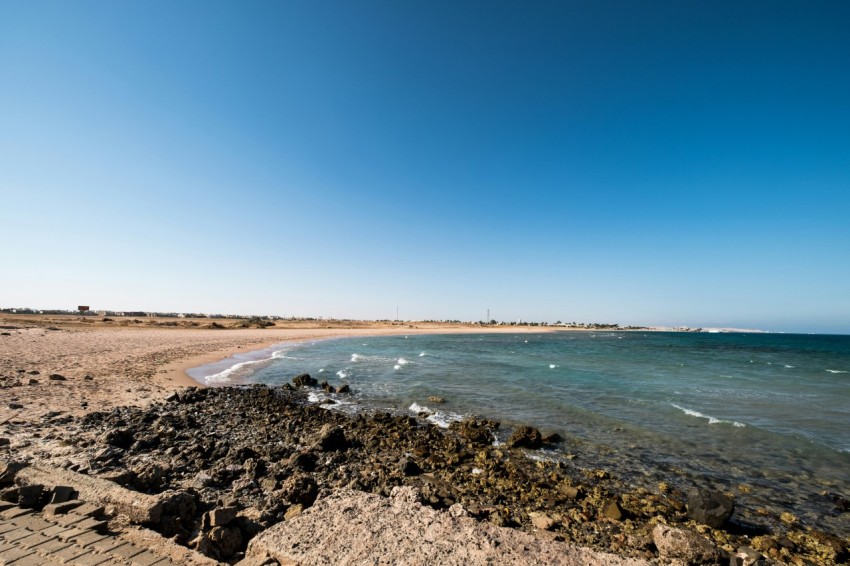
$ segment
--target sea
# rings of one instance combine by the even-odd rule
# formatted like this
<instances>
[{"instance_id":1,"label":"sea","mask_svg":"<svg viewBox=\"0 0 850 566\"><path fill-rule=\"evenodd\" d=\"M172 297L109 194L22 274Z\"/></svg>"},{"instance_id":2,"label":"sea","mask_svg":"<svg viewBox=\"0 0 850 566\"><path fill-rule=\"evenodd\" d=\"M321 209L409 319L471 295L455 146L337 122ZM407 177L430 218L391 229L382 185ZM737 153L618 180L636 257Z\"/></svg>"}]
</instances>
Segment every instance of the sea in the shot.
<instances>
[{"instance_id":1,"label":"sea","mask_svg":"<svg viewBox=\"0 0 850 566\"><path fill-rule=\"evenodd\" d=\"M736 502L753 516L791 513L800 525L850 537L850 513L841 511L839 501L850 499L850 336L752 333L706 333L615 331L558 331L535 334L523 333L422 335L345 338L281 344L190 370L190 376L207 385L283 384L302 372L333 385L349 384L353 395L311 392L310 400L332 410L350 413L379 410L421 416L440 427L472 415L501 421L502 443L515 425L528 424L566 439L559 445L527 453L530 458L564 461L588 469L606 469L627 483L657 491L660 483L683 490L694 486L736 493ZM434 403L428 397L441 397L445 403Z\"/></svg>"}]
</instances>

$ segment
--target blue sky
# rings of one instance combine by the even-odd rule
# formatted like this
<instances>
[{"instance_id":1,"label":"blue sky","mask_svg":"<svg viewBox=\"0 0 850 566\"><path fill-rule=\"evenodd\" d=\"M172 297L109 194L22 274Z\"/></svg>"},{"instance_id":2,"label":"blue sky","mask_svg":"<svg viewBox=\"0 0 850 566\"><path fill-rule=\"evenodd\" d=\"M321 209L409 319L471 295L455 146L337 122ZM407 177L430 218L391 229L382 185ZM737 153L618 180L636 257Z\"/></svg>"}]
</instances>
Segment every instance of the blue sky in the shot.
<instances>
[{"instance_id":1,"label":"blue sky","mask_svg":"<svg viewBox=\"0 0 850 566\"><path fill-rule=\"evenodd\" d=\"M660 2L104 2L4 2L0 12L0 306L75 307L376 318L435 319L517 319L745 327L850 333L850 2L675 2Z\"/></svg>"}]
</instances>

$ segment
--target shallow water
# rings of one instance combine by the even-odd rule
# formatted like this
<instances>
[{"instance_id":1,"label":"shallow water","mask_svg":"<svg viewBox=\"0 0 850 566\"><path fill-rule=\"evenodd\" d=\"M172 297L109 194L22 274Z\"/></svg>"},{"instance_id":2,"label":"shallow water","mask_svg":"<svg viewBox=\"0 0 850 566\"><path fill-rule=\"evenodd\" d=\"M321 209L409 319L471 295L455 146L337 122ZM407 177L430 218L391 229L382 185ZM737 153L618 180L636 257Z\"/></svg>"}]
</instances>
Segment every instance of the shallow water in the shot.
<instances>
[{"instance_id":1,"label":"shallow water","mask_svg":"<svg viewBox=\"0 0 850 566\"><path fill-rule=\"evenodd\" d=\"M742 508L792 512L804 524L850 535L850 516L839 514L825 492L850 497L850 336L609 332L562 332L541 334L429 335L342 339L279 346L242 356L236 369L233 361L198 369L193 376L214 384L237 383L283 384L302 371L333 384L350 383L354 396L337 396L336 410L388 409L397 412L431 411L430 420L440 425L473 414L499 420L505 425L529 423L546 432L558 432L568 440L556 452L538 452L537 457L559 458L571 453L582 466L608 468L627 481L651 487L661 480L683 488L695 484L736 491ZM431 394L446 398L446 404L428 403ZM312 396L317 401L328 396L320 393Z\"/></svg>"}]
</instances>

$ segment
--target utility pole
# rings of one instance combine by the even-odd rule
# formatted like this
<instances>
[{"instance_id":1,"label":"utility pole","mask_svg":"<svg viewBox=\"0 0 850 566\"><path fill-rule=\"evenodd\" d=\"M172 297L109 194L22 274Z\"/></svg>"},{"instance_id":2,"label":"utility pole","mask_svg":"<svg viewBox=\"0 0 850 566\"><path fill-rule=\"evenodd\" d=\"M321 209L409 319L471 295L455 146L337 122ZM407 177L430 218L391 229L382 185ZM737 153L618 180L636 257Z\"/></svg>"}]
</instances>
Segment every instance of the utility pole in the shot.
<instances>
[{"instance_id":1,"label":"utility pole","mask_svg":"<svg viewBox=\"0 0 850 566\"><path fill-rule=\"evenodd\" d=\"M400 320L399 319L399 313L398 306L397 304L396 313L396 321Z\"/></svg>"},{"instance_id":2,"label":"utility pole","mask_svg":"<svg viewBox=\"0 0 850 566\"><path fill-rule=\"evenodd\" d=\"M487 309L487 311L486 324L490 324L490 309Z\"/></svg>"}]
</instances>

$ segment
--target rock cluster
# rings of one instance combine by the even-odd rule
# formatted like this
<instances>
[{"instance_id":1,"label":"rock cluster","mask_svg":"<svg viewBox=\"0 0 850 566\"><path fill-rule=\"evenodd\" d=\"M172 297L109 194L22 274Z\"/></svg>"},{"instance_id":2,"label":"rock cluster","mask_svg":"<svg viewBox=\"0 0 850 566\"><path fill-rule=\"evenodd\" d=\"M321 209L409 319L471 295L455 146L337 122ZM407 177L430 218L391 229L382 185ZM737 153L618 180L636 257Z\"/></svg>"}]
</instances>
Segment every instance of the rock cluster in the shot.
<instances>
[{"instance_id":1,"label":"rock cluster","mask_svg":"<svg viewBox=\"0 0 850 566\"><path fill-rule=\"evenodd\" d=\"M758 540L700 524L727 507L716 497L690 499L673 488L656 493L626 485L607 471L581 468L580 459L566 461L534 461L523 450L544 443L538 430L518 426L507 445L494 446L499 422L469 418L444 430L422 419L380 412L352 417L308 403L301 389L257 387L187 389L173 395L164 404L91 413L75 423L77 429L62 439L81 457L69 468L108 479L145 494L160 494L171 490L191 499L192 517L155 526L160 532L217 559L231 562L240 558L252 538L272 525L297 517L319 498L342 488L388 496L396 486L411 486L422 503L502 526L511 526L560 540L636 558L674 559L689 563L729 563L743 546L752 546L768 559L789 561L797 556L842 556L846 549L841 539L816 540L795 531L766 533ZM296 377L298 387L318 385L306 374ZM696 544L690 535L702 537L696 551L686 556L683 547ZM697 500L705 500L704 515L697 519ZM657 531L662 523L677 531Z\"/></svg>"}]
</instances>

